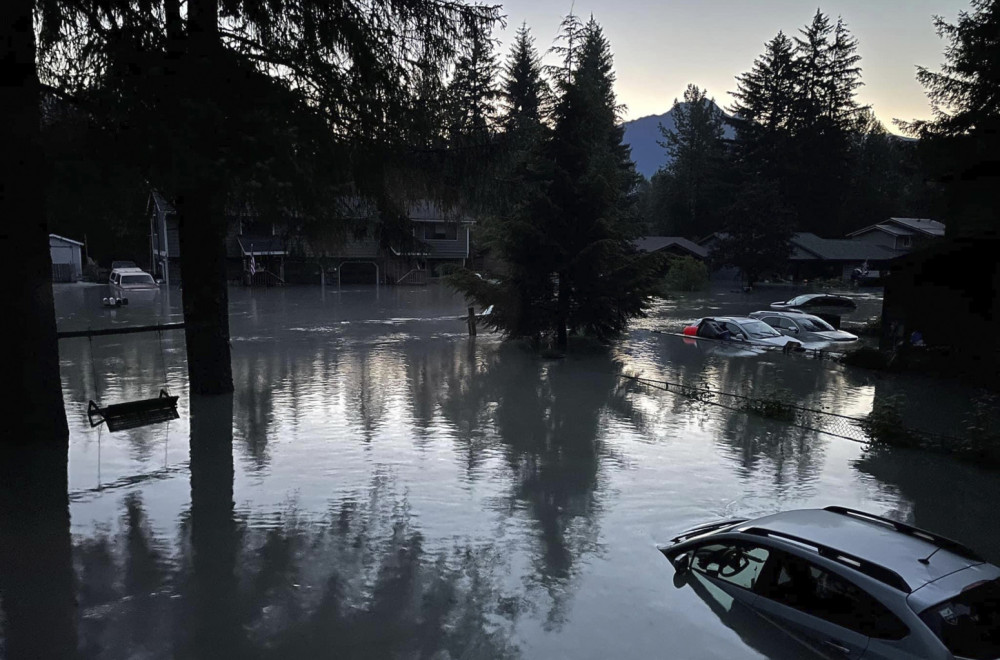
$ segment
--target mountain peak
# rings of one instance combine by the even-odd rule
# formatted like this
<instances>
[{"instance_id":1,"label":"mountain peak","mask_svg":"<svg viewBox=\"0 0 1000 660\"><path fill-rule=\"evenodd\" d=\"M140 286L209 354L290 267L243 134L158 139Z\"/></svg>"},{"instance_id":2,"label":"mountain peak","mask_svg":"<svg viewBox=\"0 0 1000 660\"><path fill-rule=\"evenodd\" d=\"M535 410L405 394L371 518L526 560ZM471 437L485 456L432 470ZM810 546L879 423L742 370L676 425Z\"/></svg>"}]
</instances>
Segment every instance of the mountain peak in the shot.
<instances>
[{"instance_id":1,"label":"mountain peak","mask_svg":"<svg viewBox=\"0 0 1000 660\"><path fill-rule=\"evenodd\" d=\"M658 142L662 140L662 135L659 130L660 123L668 130L673 130L675 126L671 109L662 114L645 116L624 123L624 131L623 143L630 146L632 158L636 166L636 170L648 179L669 162L669 157L665 150ZM725 129L727 137L731 137L732 129L727 125Z\"/></svg>"}]
</instances>

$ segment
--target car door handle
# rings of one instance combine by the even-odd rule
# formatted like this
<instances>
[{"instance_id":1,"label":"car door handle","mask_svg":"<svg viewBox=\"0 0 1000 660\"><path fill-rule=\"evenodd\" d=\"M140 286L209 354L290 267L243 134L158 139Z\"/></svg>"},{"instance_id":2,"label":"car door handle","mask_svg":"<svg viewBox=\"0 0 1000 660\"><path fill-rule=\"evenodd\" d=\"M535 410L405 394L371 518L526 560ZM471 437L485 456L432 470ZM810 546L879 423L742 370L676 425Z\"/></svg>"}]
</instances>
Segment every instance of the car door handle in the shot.
<instances>
[{"instance_id":1,"label":"car door handle","mask_svg":"<svg viewBox=\"0 0 1000 660\"><path fill-rule=\"evenodd\" d=\"M821 642L821 645L832 650L834 650L845 655L849 655L852 650L832 640L825 640Z\"/></svg>"}]
</instances>

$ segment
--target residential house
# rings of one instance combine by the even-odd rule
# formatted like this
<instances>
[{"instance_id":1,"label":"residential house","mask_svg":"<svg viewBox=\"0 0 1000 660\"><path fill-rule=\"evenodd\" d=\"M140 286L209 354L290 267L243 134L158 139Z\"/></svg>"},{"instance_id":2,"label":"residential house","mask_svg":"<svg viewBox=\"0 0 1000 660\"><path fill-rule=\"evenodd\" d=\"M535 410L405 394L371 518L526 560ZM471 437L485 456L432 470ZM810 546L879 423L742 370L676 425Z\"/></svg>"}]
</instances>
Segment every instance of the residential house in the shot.
<instances>
[{"instance_id":1,"label":"residential house","mask_svg":"<svg viewBox=\"0 0 1000 660\"><path fill-rule=\"evenodd\" d=\"M448 211L433 203L427 202L420 202L410 206L408 215L413 225L412 231L416 244L416 249L409 250L409 256L414 258L415 267L426 270L430 277L438 277L445 273L445 265L464 266L470 257L471 241L471 228L475 224L471 218L458 211ZM397 255L406 250L394 251Z\"/></svg>"},{"instance_id":2,"label":"residential house","mask_svg":"<svg viewBox=\"0 0 1000 660\"><path fill-rule=\"evenodd\" d=\"M367 231L346 240L320 237L289 236L284 223L269 222L253 214L231 210L227 213L229 228L226 242L228 279L257 284L286 282L356 284L360 283L425 284L429 277L442 276L446 264L465 265L470 256L472 220L457 212L448 212L430 202L414 203L409 210L412 240L389 245L380 234L374 208L358 200L346 200L343 213L360 226L367 226ZM156 190L150 196L151 247L154 275L168 281L179 281L180 246L177 215L173 206Z\"/></svg>"},{"instance_id":3,"label":"residential house","mask_svg":"<svg viewBox=\"0 0 1000 660\"><path fill-rule=\"evenodd\" d=\"M942 238L945 233L945 224L934 220L917 218L890 218L884 222L869 226L848 234L849 238L853 240L883 246L901 252L905 252L922 246L933 240Z\"/></svg>"},{"instance_id":4,"label":"residential house","mask_svg":"<svg viewBox=\"0 0 1000 660\"><path fill-rule=\"evenodd\" d=\"M889 261L900 255L895 249L879 244L865 241L848 239L827 239L808 232L794 233L790 241L792 250L788 260L788 275L794 280L825 278L849 280L855 269L866 269L871 273L888 269Z\"/></svg>"},{"instance_id":5,"label":"residential house","mask_svg":"<svg viewBox=\"0 0 1000 660\"><path fill-rule=\"evenodd\" d=\"M263 221L252 215L231 209L227 212L228 228L226 240L227 275L230 280L241 280L250 272L251 259L254 264L255 278L259 280L284 280L284 264L287 253L284 237L279 233L279 224ZM155 190L150 195L149 202L152 274L169 284L180 282L180 258L179 219L174 206Z\"/></svg>"},{"instance_id":6,"label":"residential house","mask_svg":"<svg viewBox=\"0 0 1000 660\"><path fill-rule=\"evenodd\" d=\"M49 234L51 260L52 264L52 281L61 283L78 281L82 278L83 266L81 251L84 243L54 234Z\"/></svg>"}]
</instances>

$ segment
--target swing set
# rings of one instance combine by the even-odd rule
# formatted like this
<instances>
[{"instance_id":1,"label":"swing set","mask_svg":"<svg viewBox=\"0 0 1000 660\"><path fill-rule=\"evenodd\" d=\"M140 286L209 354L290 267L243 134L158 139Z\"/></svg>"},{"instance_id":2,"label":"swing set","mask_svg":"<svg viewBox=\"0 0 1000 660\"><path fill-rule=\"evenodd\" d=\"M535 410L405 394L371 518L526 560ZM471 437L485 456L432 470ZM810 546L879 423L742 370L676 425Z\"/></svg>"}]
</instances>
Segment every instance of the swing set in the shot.
<instances>
[{"instance_id":1,"label":"swing set","mask_svg":"<svg viewBox=\"0 0 1000 660\"><path fill-rule=\"evenodd\" d=\"M178 397L171 395L165 388L161 388L157 397L127 401L102 406L93 400L89 401L87 409L88 420L92 428L106 424L110 432L127 430L178 419L177 405ZM162 330L184 328L183 322L153 326L134 326L126 328L64 332L58 333L59 339L74 337L87 337L94 385L99 400L101 396L94 362L92 340L94 336L125 334L156 331L158 336L161 368L165 384L167 379L162 340Z\"/></svg>"}]
</instances>

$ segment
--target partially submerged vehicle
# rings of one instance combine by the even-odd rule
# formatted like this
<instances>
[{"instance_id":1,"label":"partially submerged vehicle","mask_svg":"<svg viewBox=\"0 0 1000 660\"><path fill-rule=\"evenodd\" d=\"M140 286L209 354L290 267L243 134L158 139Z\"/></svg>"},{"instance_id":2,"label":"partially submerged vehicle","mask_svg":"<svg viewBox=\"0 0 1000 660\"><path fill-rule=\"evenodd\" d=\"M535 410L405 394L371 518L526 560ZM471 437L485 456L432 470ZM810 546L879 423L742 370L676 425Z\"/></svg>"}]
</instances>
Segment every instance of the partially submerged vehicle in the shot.
<instances>
[{"instance_id":1,"label":"partially submerged vehicle","mask_svg":"<svg viewBox=\"0 0 1000 660\"><path fill-rule=\"evenodd\" d=\"M783 335L765 323L757 319L746 317L707 317L699 320L684 329L683 334L689 336L715 340L739 342L767 348L783 348L789 350L797 350L801 348L801 342Z\"/></svg>"},{"instance_id":2,"label":"partially submerged vehicle","mask_svg":"<svg viewBox=\"0 0 1000 660\"><path fill-rule=\"evenodd\" d=\"M773 328L781 334L792 337L804 342L853 342L858 341L858 336L845 331L836 329L829 323L817 316L801 312L763 311L758 311L750 314L751 318L759 319Z\"/></svg>"},{"instance_id":3,"label":"partially submerged vehicle","mask_svg":"<svg viewBox=\"0 0 1000 660\"><path fill-rule=\"evenodd\" d=\"M159 286L155 279L149 274L137 267L127 267L121 268L113 269L109 277L109 284L112 288L112 293L129 293L137 291L150 290L156 290Z\"/></svg>"},{"instance_id":4,"label":"partially submerged vehicle","mask_svg":"<svg viewBox=\"0 0 1000 660\"><path fill-rule=\"evenodd\" d=\"M833 506L819 509L789 511L754 519L735 519L708 523L685 531L660 550L676 569L675 584L682 588L689 580L721 590L733 599L733 606L745 608L759 617L760 624L797 640L816 657L876 660L918 659L945 660L994 660L1000 657L1000 568L983 560L974 551L953 540L886 518L848 508Z\"/></svg>"},{"instance_id":5,"label":"partially submerged vehicle","mask_svg":"<svg viewBox=\"0 0 1000 660\"><path fill-rule=\"evenodd\" d=\"M848 297L831 294L814 293L801 295L786 301L776 301L769 306L774 310L787 311L796 310L814 314L836 316L847 314L858 309L855 301Z\"/></svg>"}]
</instances>

